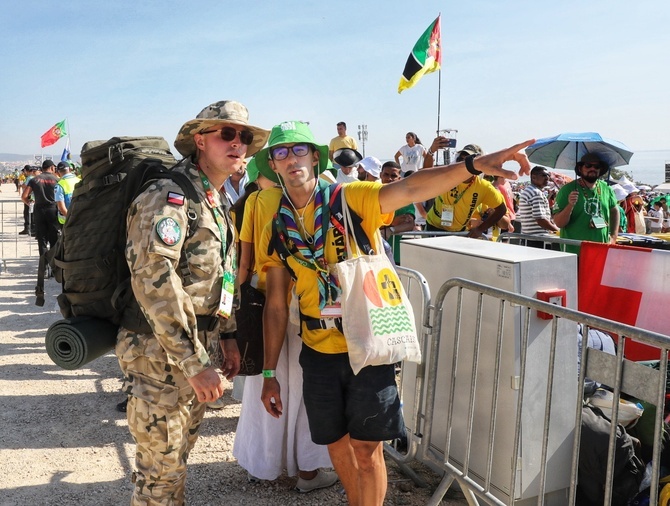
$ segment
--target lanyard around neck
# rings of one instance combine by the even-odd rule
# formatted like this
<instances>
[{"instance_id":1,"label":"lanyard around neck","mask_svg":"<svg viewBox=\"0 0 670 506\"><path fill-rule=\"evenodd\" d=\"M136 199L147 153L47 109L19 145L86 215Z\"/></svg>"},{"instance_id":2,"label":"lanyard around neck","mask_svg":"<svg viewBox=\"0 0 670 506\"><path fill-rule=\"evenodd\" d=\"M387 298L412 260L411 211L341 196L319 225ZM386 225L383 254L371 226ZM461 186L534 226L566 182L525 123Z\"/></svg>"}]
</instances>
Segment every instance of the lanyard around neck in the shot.
<instances>
[{"instance_id":1,"label":"lanyard around neck","mask_svg":"<svg viewBox=\"0 0 670 506\"><path fill-rule=\"evenodd\" d=\"M207 204L212 211L216 221L219 230L222 247L222 257L225 263L227 237L226 232L227 224L220 210L213 192L211 183L198 164L197 169L205 191Z\"/></svg>"}]
</instances>

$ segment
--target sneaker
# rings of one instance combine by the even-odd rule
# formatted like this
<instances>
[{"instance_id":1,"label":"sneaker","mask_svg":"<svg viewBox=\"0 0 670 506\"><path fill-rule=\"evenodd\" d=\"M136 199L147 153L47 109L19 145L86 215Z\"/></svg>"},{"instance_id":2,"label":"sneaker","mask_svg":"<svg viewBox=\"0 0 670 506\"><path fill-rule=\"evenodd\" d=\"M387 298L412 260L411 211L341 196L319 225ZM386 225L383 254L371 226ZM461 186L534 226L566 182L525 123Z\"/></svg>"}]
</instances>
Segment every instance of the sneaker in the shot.
<instances>
[{"instance_id":1,"label":"sneaker","mask_svg":"<svg viewBox=\"0 0 670 506\"><path fill-rule=\"evenodd\" d=\"M20 235L28 235L29 233L30 232L26 229L25 229L21 231L17 234Z\"/></svg>"},{"instance_id":2,"label":"sneaker","mask_svg":"<svg viewBox=\"0 0 670 506\"><path fill-rule=\"evenodd\" d=\"M248 472L247 475L247 479L248 483L252 484L256 484L261 483L261 479L254 476Z\"/></svg>"},{"instance_id":3,"label":"sneaker","mask_svg":"<svg viewBox=\"0 0 670 506\"><path fill-rule=\"evenodd\" d=\"M225 407L224 402L223 396L221 397L215 401L209 402L207 403L207 407L208 409L219 410L223 409Z\"/></svg>"},{"instance_id":4,"label":"sneaker","mask_svg":"<svg viewBox=\"0 0 670 506\"><path fill-rule=\"evenodd\" d=\"M337 482L338 478L337 474L333 471L318 470L318 474L311 480L307 480L299 477L295 489L301 493L306 493L318 489L330 487Z\"/></svg>"},{"instance_id":5,"label":"sneaker","mask_svg":"<svg viewBox=\"0 0 670 506\"><path fill-rule=\"evenodd\" d=\"M116 407L117 411L125 413L127 412L128 397L125 400L117 404Z\"/></svg>"}]
</instances>

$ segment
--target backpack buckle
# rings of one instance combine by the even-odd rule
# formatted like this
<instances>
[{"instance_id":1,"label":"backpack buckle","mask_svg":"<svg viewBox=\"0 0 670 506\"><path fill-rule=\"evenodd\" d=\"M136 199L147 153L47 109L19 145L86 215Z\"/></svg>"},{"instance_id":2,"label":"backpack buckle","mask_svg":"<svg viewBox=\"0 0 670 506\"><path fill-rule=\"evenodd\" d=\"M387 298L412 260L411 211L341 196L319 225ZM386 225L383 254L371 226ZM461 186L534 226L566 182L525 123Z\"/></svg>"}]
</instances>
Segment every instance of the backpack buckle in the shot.
<instances>
[{"instance_id":1,"label":"backpack buckle","mask_svg":"<svg viewBox=\"0 0 670 506\"><path fill-rule=\"evenodd\" d=\"M122 181L125 175L126 174L115 174L113 175L107 175L102 178L103 185L105 185L105 186L114 184L118 183Z\"/></svg>"}]
</instances>

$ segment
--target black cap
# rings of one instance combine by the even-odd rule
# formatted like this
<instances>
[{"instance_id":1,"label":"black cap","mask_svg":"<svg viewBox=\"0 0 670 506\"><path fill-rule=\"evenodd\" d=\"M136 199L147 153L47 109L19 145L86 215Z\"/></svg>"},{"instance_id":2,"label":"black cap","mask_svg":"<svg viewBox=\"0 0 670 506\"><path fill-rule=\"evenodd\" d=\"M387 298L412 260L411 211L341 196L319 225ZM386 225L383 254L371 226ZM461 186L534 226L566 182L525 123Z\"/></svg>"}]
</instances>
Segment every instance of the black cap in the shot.
<instances>
[{"instance_id":1,"label":"black cap","mask_svg":"<svg viewBox=\"0 0 670 506\"><path fill-rule=\"evenodd\" d=\"M70 169L70 165L65 162L61 162L63 161L59 162L56 168L58 172L65 171L69 171Z\"/></svg>"},{"instance_id":2,"label":"black cap","mask_svg":"<svg viewBox=\"0 0 670 506\"><path fill-rule=\"evenodd\" d=\"M45 160L44 160L42 164L42 170L44 170L55 165L53 161L49 159Z\"/></svg>"},{"instance_id":3,"label":"black cap","mask_svg":"<svg viewBox=\"0 0 670 506\"><path fill-rule=\"evenodd\" d=\"M347 148L336 150L333 154L333 161L339 165L345 167L349 167L353 166L361 161L363 157L358 151L353 149Z\"/></svg>"}]
</instances>

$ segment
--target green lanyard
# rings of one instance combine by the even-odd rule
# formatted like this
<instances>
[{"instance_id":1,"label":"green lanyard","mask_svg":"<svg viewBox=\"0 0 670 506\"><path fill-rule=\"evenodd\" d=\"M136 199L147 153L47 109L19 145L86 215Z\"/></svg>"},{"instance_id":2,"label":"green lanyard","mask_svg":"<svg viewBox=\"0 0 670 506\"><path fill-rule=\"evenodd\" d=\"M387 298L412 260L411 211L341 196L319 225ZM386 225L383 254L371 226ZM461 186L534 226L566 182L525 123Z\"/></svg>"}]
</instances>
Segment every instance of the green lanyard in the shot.
<instances>
[{"instance_id":1,"label":"green lanyard","mask_svg":"<svg viewBox=\"0 0 670 506\"><path fill-rule=\"evenodd\" d=\"M198 172L204 187L208 205L213 213L221 235L222 251L222 257L225 263L226 253L226 238L227 236L225 230L227 228L227 224L223 216L220 211L212 190L210 181L199 166L197 166Z\"/></svg>"},{"instance_id":2,"label":"green lanyard","mask_svg":"<svg viewBox=\"0 0 670 506\"><path fill-rule=\"evenodd\" d=\"M231 255L232 259L231 270L226 269L227 266L226 237L227 222L219 209L210 181L199 166L196 166L205 190L207 203L214 215L221 237L222 249L223 269L221 299L217 314L226 318L230 317L232 313L236 266L235 255Z\"/></svg>"},{"instance_id":3,"label":"green lanyard","mask_svg":"<svg viewBox=\"0 0 670 506\"><path fill-rule=\"evenodd\" d=\"M601 216L601 208L600 210L601 203L600 201L601 189L596 180L595 190L590 190L594 196L590 197L587 194L586 187L581 180L578 183L578 187L579 186L584 199L584 212L591 216ZM589 204L589 202L593 202L593 204ZM591 207L595 207L592 211Z\"/></svg>"}]
</instances>

